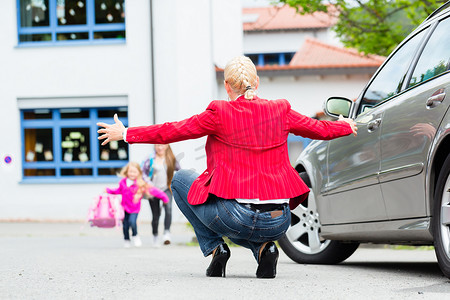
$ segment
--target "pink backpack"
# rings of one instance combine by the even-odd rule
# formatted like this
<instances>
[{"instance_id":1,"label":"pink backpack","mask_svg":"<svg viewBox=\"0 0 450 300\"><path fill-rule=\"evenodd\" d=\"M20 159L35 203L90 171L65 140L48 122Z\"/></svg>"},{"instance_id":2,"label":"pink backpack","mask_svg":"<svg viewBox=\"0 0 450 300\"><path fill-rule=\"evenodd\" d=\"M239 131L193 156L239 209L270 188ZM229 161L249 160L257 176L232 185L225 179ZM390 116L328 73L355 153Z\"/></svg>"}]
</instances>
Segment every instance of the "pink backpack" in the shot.
<instances>
[{"instance_id":1,"label":"pink backpack","mask_svg":"<svg viewBox=\"0 0 450 300\"><path fill-rule=\"evenodd\" d=\"M91 206L88 213L88 220L91 224L91 226L96 226L102 228L111 228L117 226L119 226L124 217L124 212L123 208L120 204L115 201L115 197L105 194L97 197L93 204Z\"/></svg>"}]
</instances>

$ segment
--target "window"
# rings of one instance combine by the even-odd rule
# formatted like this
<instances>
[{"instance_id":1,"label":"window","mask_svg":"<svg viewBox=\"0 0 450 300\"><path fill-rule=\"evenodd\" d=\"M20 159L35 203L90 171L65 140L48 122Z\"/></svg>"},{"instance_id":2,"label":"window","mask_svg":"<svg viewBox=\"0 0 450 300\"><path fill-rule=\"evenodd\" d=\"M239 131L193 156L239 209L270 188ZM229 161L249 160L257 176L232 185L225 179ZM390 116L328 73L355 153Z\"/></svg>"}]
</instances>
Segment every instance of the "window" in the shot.
<instances>
[{"instance_id":1,"label":"window","mask_svg":"<svg viewBox=\"0 0 450 300\"><path fill-rule=\"evenodd\" d=\"M248 56L256 66L275 65L281 65L279 66L287 65L289 64L295 53L291 52L287 52L289 53L277 53L255 54L249 54L245 55Z\"/></svg>"},{"instance_id":2,"label":"window","mask_svg":"<svg viewBox=\"0 0 450 300\"><path fill-rule=\"evenodd\" d=\"M125 4L124 0L17 0L18 10L18 40L21 45L41 43L42 44L59 44L67 42L101 43L106 40L109 43L116 41L122 43L125 39Z\"/></svg>"},{"instance_id":3,"label":"window","mask_svg":"<svg viewBox=\"0 0 450 300\"><path fill-rule=\"evenodd\" d=\"M101 146L98 140L98 129L97 122L112 123L114 112L118 114L124 124L128 123L126 107L117 107L113 108L92 108L82 109L78 108L21 110L21 115L23 146L23 180L35 182L56 181L70 182L84 180L93 180L100 181L104 179L115 178L116 174L128 161L128 144L122 141L109 143L105 146Z\"/></svg>"},{"instance_id":4,"label":"window","mask_svg":"<svg viewBox=\"0 0 450 300\"><path fill-rule=\"evenodd\" d=\"M385 100L399 93L407 71L417 49L425 34L426 30L423 30L412 38L407 42L391 56L389 60L383 67L370 84L365 93L360 104L358 114L359 114L381 103Z\"/></svg>"},{"instance_id":5,"label":"window","mask_svg":"<svg viewBox=\"0 0 450 300\"><path fill-rule=\"evenodd\" d=\"M264 57L264 65L280 65L280 63L279 63L281 55L277 54L265 54Z\"/></svg>"},{"instance_id":6,"label":"window","mask_svg":"<svg viewBox=\"0 0 450 300\"><path fill-rule=\"evenodd\" d=\"M450 35L447 33L450 32L450 17L440 22L438 26L427 43L419 59L409 84L410 87L432 78L448 70L450 62Z\"/></svg>"}]
</instances>

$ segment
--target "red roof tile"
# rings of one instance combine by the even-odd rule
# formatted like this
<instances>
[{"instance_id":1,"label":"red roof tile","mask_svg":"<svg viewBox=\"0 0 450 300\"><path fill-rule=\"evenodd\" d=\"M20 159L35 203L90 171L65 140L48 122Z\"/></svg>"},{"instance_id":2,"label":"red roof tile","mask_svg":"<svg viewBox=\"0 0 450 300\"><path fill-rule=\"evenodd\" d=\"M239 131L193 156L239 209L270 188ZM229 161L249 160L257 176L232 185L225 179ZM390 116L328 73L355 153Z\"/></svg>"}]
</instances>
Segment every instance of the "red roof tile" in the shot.
<instances>
[{"instance_id":1,"label":"red roof tile","mask_svg":"<svg viewBox=\"0 0 450 300\"><path fill-rule=\"evenodd\" d=\"M301 48L294 56L289 64L290 68L328 68L363 67L378 67L384 62L385 57L374 55L365 55L360 53L354 49L339 47L327 44L316 39L311 38L307 38Z\"/></svg>"},{"instance_id":2,"label":"red roof tile","mask_svg":"<svg viewBox=\"0 0 450 300\"><path fill-rule=\"evenodd\" d=\"M253 15L258 18L254 21L245 22L245 17L243 26L244 31L289 30L297 29L320 28L328 28L332 26L336 23L336 18L332 17L325 13L321 12L316 12L312 14L304 15L298 14L295 9L287 5L280 7L272 7L243 8L243 15Z\"/></svg>"},{"instance_id":3,"label":"red roof tile","mask_svg":"<svg viewBox=\"0 0 450 300\"><path fill-rule=\"evenodd\" d=\"M328 44L312 38L307 38L301 48L294 56L289 64L290 65L276 65L256 66L258 71L280 71L295 70L318 69L333 69L356 68L377 68L385 61L386 57L375 55L365 55L360 53L355 49L339 47ZM223 72L223 68L216 67L216 72Z\"/></svg>"}]
</instances>

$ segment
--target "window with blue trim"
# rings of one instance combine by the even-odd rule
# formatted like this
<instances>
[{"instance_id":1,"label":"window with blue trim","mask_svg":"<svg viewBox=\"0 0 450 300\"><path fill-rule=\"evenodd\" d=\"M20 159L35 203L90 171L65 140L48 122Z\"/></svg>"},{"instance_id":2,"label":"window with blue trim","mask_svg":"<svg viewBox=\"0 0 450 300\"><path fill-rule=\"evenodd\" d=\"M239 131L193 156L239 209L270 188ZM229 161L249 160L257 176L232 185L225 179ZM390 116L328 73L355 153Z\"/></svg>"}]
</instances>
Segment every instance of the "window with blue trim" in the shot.
<instances>
[{"instance_id":1,"label":"window with blue trim","mask_svg":"<svg viewBox=\"0 0 450 300\"><path fill-rule=\"evenodd\" d=\"M22 143L23 147L23 180L29 182L39 182L52 181L71 182L91 180L97 181L108 180L115 177L117 172L128 162L128 144L122 141L112 142L105 146L99 145L97 129L97 122L113 123L113 114L117 113L124 125L128 124L127 107L115 107L113 108L88 108L84 109L76 108L21 110Z\"/></svg>"},{"instance_id":2,"label":"window with blue trim","mask_svg":"<svg viewBox=\"0 0 450 300\"><path fill-rule=\"evenodd\" d=\"M252 61L256 66L277 65L283 66L289 64L295 54L294 52L285 52L283 53L275 53L253 54L246 54Z\"/></svg>"},{"instance_id":3,"label":"window with blue trim","mask_svg":"<svg viewBox=\"0 0 450 300\"><path fill-rule=\"evenodd\" d=\"M18 40L21 45L31 44L36 45L36 43L45 44L56 44L81 42L82 43L123 42L125 38L125 0L17 0L18 19Z\"/></svg>"}]
</instances>

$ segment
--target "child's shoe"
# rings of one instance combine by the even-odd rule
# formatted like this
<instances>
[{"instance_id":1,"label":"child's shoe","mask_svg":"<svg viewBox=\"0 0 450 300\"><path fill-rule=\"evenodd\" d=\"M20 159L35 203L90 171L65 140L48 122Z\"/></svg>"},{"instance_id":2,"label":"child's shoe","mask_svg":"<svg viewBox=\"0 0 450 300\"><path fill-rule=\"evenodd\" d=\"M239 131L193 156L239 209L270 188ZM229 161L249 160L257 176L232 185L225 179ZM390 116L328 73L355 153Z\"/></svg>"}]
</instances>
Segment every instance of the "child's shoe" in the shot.
<instances>
[{"instance_id":1,"label":"child's shoe","mask_svg":"<svg viewBox=\"0 0 450 300\"><path fill-rule=\"evenodd\" d=\"M140 247L142 246L142 242L139 236L137 235L132 237L133 243L135 247Z\"/></svg>"},{"instance_id":2,"label":"child's shoe","mask_svg":"<svg viewBox=\"0 0 450 300\"><path fill-rule=\"evenodd\" d=\"M153 247L160 247L159 240L157 235L154 235L153 238Z\"/></svg>"},{"instance_id":3,"label":"child's shoe","mask_svg":"<svg viewBox=\"0 0 450 300\"><path fill-rule=\"evenodd\" d=\"M130 248L131 247L131 243L130 240L125 240L124 244L124 248Z\"/></svg>"},{"instance_id":4,"label":"child's shoe","mask_svg":"<svg viewBox=\"0 0 450 300\"><path fill-rule=\"evenodd\" d=\"M169 230L165 230L163 238L164 242L164 245L169 245L171 243L171 239Z\"/></svg>"}]
</instances>

